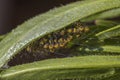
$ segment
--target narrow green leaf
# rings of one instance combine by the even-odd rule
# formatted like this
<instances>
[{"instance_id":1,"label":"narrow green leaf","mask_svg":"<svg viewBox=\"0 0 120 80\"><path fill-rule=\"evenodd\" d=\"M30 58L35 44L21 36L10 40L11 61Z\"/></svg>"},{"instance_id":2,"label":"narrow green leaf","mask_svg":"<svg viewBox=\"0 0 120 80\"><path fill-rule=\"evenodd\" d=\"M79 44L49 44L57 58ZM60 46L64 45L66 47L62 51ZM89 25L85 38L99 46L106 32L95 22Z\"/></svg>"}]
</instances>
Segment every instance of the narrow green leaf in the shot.
<instances>
[{"instance_id":1,"label":"narrow green leaf","mask_svg":"<svg viewBox=\"0 0 120 80\"><path fill-rule=\"evenodd\" d=\"M118 23L113 21L107 20L97 20L96 19L95 24L99 26L103 26L109 28L120 24Z\"/></svg>"},{"instance_id":2,"label":"narrow green leaf","mask_svg":"<svg viewBox=\"0 0 120 80\"><path fill-rule=\"evenodd\" d=\"M97 34L99 32L100 32L109 28L113 28L111 27L119 25L119 23L114 21L106 20L95 20L95 24L97 25L90 26L90 32L89 30L90 34L92 34L90 33ZM92 30L92 31L91 32L91 30Z\"/></svg>"},{"instance_id":3,"label":"narrow green leaf","mask_svg":"<svg viewBox=\"0 0 120 80\"><path fill-rule=\"evenodd\" d=\"M103 40L108 38L116 36L120 36L120 25L118 25L116 26L111 28L98 33L95 35L97 36L99 40Z\"/></svg>"},{"instance_id":4,"label":"narrow green leaf","mask_svg":"<svg viewBox=\"0 0 120 80\"><path fill-rule=\"evenodd\" d=\"M106 46L102 46L103 50L103 51L107 52L116 53L120 53L120 46L116 46L104 45Z\"/></svg>"},{"instance_id":5,"label":"narrow green leaf","mask_svg":"<svg viewBox=\"0 0 120 80\"><path fill-rule=\"evenodd\" d=\"M93 53L97 52L98 53L99 52L103 54L103 55L106 54L107 51L109 55L110 52L110 54L113 53L113 54L116 53L117 54L118 53L119 55L120 51L120 46L107 45L103 45L103 46L88 48L86 47L85 51L88 52L93 52L91 53L95 52ZM80 49L81 51L81 48Z\"/></svg>"},{"instance_id":6,"label":"narrow green leaf","mask_svg":"<svg viewBox=\"0 0 120 80\"><path fill-rule=\"evenodd\" d=\"M99 13L96 14L88 17L86 18L84 18L80 21L84 22L87 22L92 21L98 19L105 19L110 18L119 17L120 15L120 8L115 8L117 9L113 9L109 10Z\"/></svg>"},{"instance_id":7,"label":"narrow green leaf","mask_svg":"<svg viewBox=\"0 0 120 80\"><path fill-rule=\"evenodd\" d=\"M106 78L111 76L115 74L116 72L116 68L119 68L120 66L120 56L85 56L83 57L75 57L71 58L55 59L40 61L28 64L26 64L18 66L12 67L2 72L0 75L1 80L22 80L20 79L27 80L45 80L50 79L48 80L65 79L79 79L83 79L83 80L87 78L88 80L92 78L92 79L96 80Z\"/></svg>"}]
</instances>

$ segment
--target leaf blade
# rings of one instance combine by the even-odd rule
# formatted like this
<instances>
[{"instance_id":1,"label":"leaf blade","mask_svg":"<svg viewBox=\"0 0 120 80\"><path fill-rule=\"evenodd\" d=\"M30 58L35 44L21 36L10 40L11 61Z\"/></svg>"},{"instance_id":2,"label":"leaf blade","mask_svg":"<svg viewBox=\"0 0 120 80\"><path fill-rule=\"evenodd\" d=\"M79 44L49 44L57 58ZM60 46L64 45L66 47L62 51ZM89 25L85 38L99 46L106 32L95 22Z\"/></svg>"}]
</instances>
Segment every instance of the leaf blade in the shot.
<instances>
[{"instance_id":1,"label":"leaf blade","mask_svg":"<svg viewBox=\"0 0 120 80\"><path fill-rule=\"evenodd\" d=\"M48 79L48 76L52 75L53 77L53 78L49 80L55 80L57 76L58 77L62 78L60 74L58 73L62 70L64 71L61 73L65 73L68 71L69 73L69 71L73 71L72 75L74 75L71 79L75 79L73 78L78 77L74 74L74 70L76 73L77 71L81 74L79 75L84 75L83 77L84 80L86 77L90 77L90 76L95 78L99 78L101 74L102 75L106 75L106 72L104 73L99 73L99 71L97 72L96 70L101 70L105 71L107 70L107 74L109 74L109 76L107 75L108 78L110 75L114 75L115 74L114 69L115 68L119 68L120 66L120 56L86 56L82 57L84 56L80 57L67 58L59 59L55 59L40 61L28 64L21 65L19 66L9 68L11 69L7 69L7 70L2 72L0 78L4 80L14 80L12 79L17 80L21 80L21 78L27 80L39 80L39 79L43 80ZM47 73L43 75L39 75L44 69L44 72L48 72ZM90 72L93 71L93 72L91 75ZM71 76L69 75L65 74L69 77ZM86 75L85 74L89 73L90 74ZM22 77L17 77L17 76L21 76ZM111 70L112 68L112 72L111 74ZM85 69L85 73L84 70L84 68ZM110 69L110 74L109 72ZM99 74L97 75L94 74ZM49 71L50 69L50 73ZM81 71L82 69L83 71ZM66 70L67 68L67 71ZM95 72L94 70L95 69ZM45 77L42 77L43 76Z\"/></svg>"}]
</instances>

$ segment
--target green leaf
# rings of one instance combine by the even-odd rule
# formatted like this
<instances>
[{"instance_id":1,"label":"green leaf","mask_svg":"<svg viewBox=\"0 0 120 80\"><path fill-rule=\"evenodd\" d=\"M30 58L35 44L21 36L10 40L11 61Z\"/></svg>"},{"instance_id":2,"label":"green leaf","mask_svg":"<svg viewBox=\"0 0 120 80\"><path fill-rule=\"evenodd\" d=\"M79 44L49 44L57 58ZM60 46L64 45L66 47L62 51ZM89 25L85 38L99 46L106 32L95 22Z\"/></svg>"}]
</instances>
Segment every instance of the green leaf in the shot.
<instances>
[{"instance_id":1,"label":"green leaf","mask_svg":"<svg viewBox=\"0 0 120 80\"><path fill-rule=\"evenodd\" d=\"M90 34L97 34L99 32L103 32L101 31L105 30L109 28L113 28L111 27L119 25L119 23L114 21L108 20L95 20L95 25L90 26L89 36ZM90 37L91 37L92 36L90 36Z\"/></svg>"},{"instance_id":2,"label":"green leaf","mask_svg":"<svg viewBox=\"0 0 120 80\"><path fill-rule=\"evenodd\" d=\"M98 33L95 35L97 36L99 40L103 40L109 38L116 36L120 36L120 25L118 25L116 26L111 28Z\"/></svg>"},{"instance_id":3,"label":"green leaf","mask_svg":"<svg viewBox=\"0 0 120 80\"><path fill-rule=\"evenodd\" d=\"M120 53L120 46L106 45L102 45L100 46L95 47L91 46L93 47L91 48L86 47L85 51L88 52L92 53L96 53L97 56L98 53L102 55L111 54L115 54L113 53L118 54ZM79 52L81 49L82 48L79 48ZM107 52L107 53L106 54L106 52Z\"/></svg>"},{"instance_id":4,"label":"green leaf","mask_svg":"<svg viewBox=\"0 0 120 80\"><path fill-rule=\"evenodd\" d=\"M105 52L109 52L114 53L115 52L116 53L120 53L120 46L116 46L104 45L106 46L102 46L102 47Z\"/></svg>"},{"instance_id":5,"label":"green leaf","mask_svg":"<svg viewBox=\"0 0 120 80\"><path fill-rule=\"evenodd\" d=\"M5 38L6 35L7 37L7 34L3 34L5 35L0 35L0 41Z\"/></svg>"},{"instance_id":6,"label":"green leaf","mask_svg":"<svg viewBox=\"0 0 120 80\"><path fill-rule=\"evenodd\" d=\"M95 23L98 27L99 26L108 27L105 29L115 26L120 24L114 21L106 20L96 20Z\"/></svg>"},{"instance_id":7,"label":"green leaf","mask_svg":"<svg viewBox=\"0 0 120 80\"><path fill-rule=\"evenodd\" d=\"M98 19L106 19L110 18L119 17L120 15L120 8L118 8L109 10L99 13L98 13L94 15L92 15L88 17L82 19L81 21L83 22L87 22L92 21Z\"/></svg>"},{"instance_id":8,"label":"green leaf","mask_svg":"<svg viewBox=\"0 0 120 80\"><path fill-rule=\"evenodd\" d=\"M66 79L80 79L85 80L87 78L89 80L91 79L96 80L100 79L109 78L110 76L114 76L117 72L120 66L120 56L86 56L82 57L75 57L69 58L57 59L53 59L41 61L36 62L28 64L21 65L13 67L10 68L2 72L0 75L1 80L22 80L20 79L27 80L54 80L59 79L57 80Z\"/></svg>"}]
</instances>

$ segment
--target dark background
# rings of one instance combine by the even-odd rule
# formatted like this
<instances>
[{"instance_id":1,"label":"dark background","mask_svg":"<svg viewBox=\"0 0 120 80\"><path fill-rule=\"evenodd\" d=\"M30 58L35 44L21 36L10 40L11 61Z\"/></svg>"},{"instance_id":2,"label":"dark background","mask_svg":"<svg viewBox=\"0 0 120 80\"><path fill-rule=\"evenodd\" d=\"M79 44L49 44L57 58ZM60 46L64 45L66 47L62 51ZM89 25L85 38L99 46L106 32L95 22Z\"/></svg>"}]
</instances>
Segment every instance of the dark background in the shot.
<instances>
[{"instance_id":1,"label":"dark background","mask_svg":"<svg viewBox=\"0 0 120 80\"><path fill-rule=\"evenodd\" d=\"M29 18L33 17L38 14L43 13L55 7L61 6L72 2L76 1L78 0L0 0L0 34L4 34L10 31L18 25L19 25L24 22L24 21L29 19Z\"/></svg>"}]
</instances>

